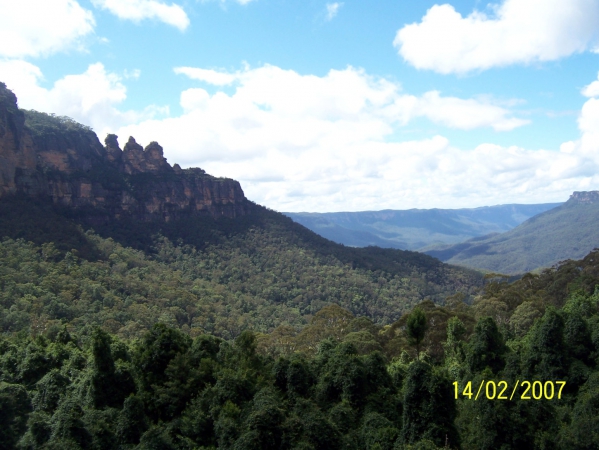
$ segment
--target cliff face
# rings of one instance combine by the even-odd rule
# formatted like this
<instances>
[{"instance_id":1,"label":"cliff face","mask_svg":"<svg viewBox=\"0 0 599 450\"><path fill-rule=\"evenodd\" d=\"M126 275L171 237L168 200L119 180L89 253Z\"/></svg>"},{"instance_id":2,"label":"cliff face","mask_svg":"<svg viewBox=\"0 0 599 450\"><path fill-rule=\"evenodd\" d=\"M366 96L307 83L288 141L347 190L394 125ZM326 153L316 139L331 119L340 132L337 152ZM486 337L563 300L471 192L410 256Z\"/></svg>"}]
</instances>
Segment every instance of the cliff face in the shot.
<instances>
[{"instance_id":1,"label":"cliff face","mask_svg":"<svg viewBox=\"0 0 599 450\"><path fill-rule=\"evenodd\" d=\"M17 188L15 180L17 170L31 172L35 171L36 165L36 156L31 136L25 132L25 117L23 112L19 110L16 104L17 100L15 95L11 91L6 89L4 84L0 84L0 195L12 192L16 192Z\"/></svg>"},{"instance_id":2,"label":"cliff face","mask_svg":"<svg viewBox=\"0 0 599 450\"><path fill-rule=\"evenodd\" d=\"M0 197L12 194L24 194L48 199L55 204L70 208L94 221L103 221L128 216L141 220L169 220L190 215L203 214L215 217L236 217L247 213L249 204L238 182L234 180L212 177L200 169L181 169L176 163L172 168L163 155L163 148L154 141L144 149L131 136L121 151L116 135L108 135L103 146L92 130L69 119L30 111L26 113L18 109L16 96L0 82Z\"/></svg>"},{"instance_id":3,"label":"cliff face","mask_svg":"<svg viewBox=\"0 0 599 450\"><path fill-rule=\"evenodd\" d=\"M586 204L592 204L599 203L599 191L575 191L570 197L567 203Z\"/></svg>"}]
</instances>

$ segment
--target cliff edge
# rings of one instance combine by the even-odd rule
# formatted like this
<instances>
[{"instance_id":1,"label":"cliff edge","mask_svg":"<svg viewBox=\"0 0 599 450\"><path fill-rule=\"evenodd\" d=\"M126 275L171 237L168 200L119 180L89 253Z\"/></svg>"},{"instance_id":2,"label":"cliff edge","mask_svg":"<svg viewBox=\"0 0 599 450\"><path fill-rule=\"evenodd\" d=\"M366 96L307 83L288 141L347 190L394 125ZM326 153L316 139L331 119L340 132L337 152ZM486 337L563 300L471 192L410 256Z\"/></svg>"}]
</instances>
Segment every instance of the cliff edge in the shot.
<instances>
[{"instance_id":1,"label":"cliff edge","mask_svg":"<svg viewBox=\"0 0 599 450\"><path fill-rule=\"evenodd\" d=\"M23 111L18 108L16 95L0 82L0 198L14 193L46 199L56 205L75 210L95 223L128 216L142 221L169 220L192 215L205 215L234 218L248 213L250 202L246 199L239 183L234 180L210 176L200 168L182 169L176 164L172 167L164 157L162 147L155 141L144 148L130 137L122 150L115 134L108 135L103 146L92 129L67 118L33 111Z\"/></svg>"},{"instance_id":2,"label":"cliff edge","mask_svg":"<svg viewBox=\"0 0 599 450\"><path fill-rule=\"evenodd\" d=\"M599 191L575 191L570 197L567 203L570 204L594 204L599 203Z\"/></svg>"}]
</instances>

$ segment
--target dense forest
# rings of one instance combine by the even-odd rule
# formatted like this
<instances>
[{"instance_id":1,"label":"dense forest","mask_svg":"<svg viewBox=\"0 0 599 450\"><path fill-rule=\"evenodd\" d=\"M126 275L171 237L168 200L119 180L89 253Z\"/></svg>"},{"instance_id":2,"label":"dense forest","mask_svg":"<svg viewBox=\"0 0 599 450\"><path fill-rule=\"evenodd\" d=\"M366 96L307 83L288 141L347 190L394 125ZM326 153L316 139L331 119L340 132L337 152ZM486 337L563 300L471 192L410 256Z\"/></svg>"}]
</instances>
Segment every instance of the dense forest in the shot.
<instances>
[{"instance_id":1,"label":"dense forest","mask_svg":"<svg viewBox=\"0 0 599 450\"><path fill-rule=\"evenodd\" d=\"M0 448L180 449L335 449L510 449L515 448L596 449L599 441L599 295L599 250L580 261L566 261L539 274L527 274L515 281L501 274L487 274L481 291L481 275L445 265L425 255L391 250L346 248L327 242L271 211L258 207L252 218L218 221L198 218L193 227L187 222L167 224L115 223L84 232L80 224L51 207L29 199L9 198L1 202L0 226L5 237L0 244L0 297L2 336L0 343L0 414L5 425L0 431Z\"/></svg>"},{"instance_id":2,"label":"dense forest","mask_svg":"<svg viewBox=\"0 0 599 450\"><path fill-rule=\"evenodd\" d=\"M77 331L82 327L96 325L127 338L138 337L159 320L193 335L207 331L225 339L233 338L246 328L267 333L280 325L299 326L307 324L312 316L323 307L335 303L358 315L370 317L377 324L390 324L414 305L428 298L438 303L458 291L471 297L482 283L482 276L473 271L443 264L434 258L414 252L378 248L354 249L327 241L280 214L255 205L252 214L238 219L192 217L170 223L123 221L96 226L96 232L84 231L76 222L43 203L22 197L0 200L0 236L11 237L0 243L0 269L4 278L0 289L3 331L14 332L29 328L34 321L44 328L55 323L67 324Z\"/></svg>"},{"instance_id":3,"label":"dense forest","mask_svg":"<svg viewBox=\"0 0 599 450\"><path fill-rule=\"evenodd\" d=\"M182 449L426 449L449 448L476 449L596 449L599 438L599 291L594 290L599 280L598 251L579 261L569 261L554 269L510 283L505 277L490 275L484 291L470 307L459 294L449 298L443 307L426 300L395 323L383 327L338 306L327 306L313 316L309 325L291 332L280 327L268 334L245 330L231 341L206 333L192 335L183 329L162 323L154 324L137 339L128 339L91 324L74 332L75 326L55 323L44 329L26 328L14 333L4 333L0 345L0 410L4 426L0 431L1 448ZM17 249L33 252L37 247L17 241L5 241L3 252ZM65 255L56 266L82 266L74 255ZM54 257L48 245L42 249L50 260Z\"/></svg>"}]
</instances>

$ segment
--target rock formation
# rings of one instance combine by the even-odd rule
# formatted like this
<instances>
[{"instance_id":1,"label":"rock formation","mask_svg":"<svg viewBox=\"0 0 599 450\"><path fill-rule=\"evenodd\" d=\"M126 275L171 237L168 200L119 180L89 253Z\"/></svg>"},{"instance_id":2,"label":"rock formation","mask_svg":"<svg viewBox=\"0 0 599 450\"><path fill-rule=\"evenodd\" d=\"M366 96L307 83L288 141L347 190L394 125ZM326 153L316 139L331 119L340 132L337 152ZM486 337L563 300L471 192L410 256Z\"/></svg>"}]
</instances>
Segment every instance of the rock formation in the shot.
<instances>
[{"instance_id":1,"label":"rock formation","mask_svg":"<svg viewBox=\"0 0 599 450\"><path fill-rule=\"evenodd\" d=\"M67 118L30 111L26 113L18 109L16 96L0 82L0 197L12 194L22 194L47 199L55 204L73 209L95 221L103 221L127 216L142 220L170 220L188 215L205 214L214 217L236 217L248 213L250 202L246 199L239 183L235 180L212 177L199 168L183 169L178 165L171 167L163 155L163 148L156 142L152 142L144 149L131 136L121 151L116 134L108 134L103 147L93 130Z\"/></svg>"},{"instance_id":2,"label":"rock formation","mask_svg":"<svg viewBox=\"0 0 599 450\"><path fill-rule=\"evenodd\" d=\"M568 203L589 204L599 203L599 191L576 191L569 197Z\"/></svg>"}]
</instances>

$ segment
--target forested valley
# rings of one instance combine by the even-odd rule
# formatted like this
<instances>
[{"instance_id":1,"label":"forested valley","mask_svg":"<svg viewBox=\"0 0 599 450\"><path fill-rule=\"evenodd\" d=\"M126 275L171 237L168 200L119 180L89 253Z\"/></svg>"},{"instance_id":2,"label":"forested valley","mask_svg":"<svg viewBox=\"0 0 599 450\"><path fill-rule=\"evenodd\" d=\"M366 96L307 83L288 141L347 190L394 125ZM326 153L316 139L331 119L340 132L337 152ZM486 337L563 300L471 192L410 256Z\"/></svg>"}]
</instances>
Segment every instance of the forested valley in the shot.
<instances>
[{"instance_id":1,"label":"forested valley","mask_svg":"<svg viewBox=\"0 0 599 450\"><path fill-rule=\"evenodd\" d=\"M29 214L47 218L57 213L34 203L20 210L12 204L13 215L2 215L5 238L0 245L0 279L3 334L0 343L0 413L5 425L0 431L1 448L274 449L425 449L448 448L476 449L521 448L594 449L599 441L599 291L599 251L580 261L567 261L538 275L528 274L515 281L499 274L482 275L445 265L423 255L372 248L362 253L343 247L336 256L307 247L301 235L285 233L277 220L262 228L222 222L218 231L202 226L202 236L185 236L182 230L162 228L152 236L120 230L87 231L63 217L37 222L26 241L27 226L12 228L16 216L25 225ZM546 392L517 390L510 400L513 387L525 381L540 381ZM507 399L500 399L502 382L508 386ZM482 382L484 395L474 400ZM138 240L124 247L129 236ZM271 213L263 210L264 225ZM412 258L399 261L400 253Z\"/></svg>"},{"instance_id":2,"label":"forested valley","mask_svg":"<svg viewBox=\"0 0 599 450\"><path fill-rule=\"evenodd\" d=\"M540 273L512 277L451 266L425 254L391 249L345 247L322 238L283 215L246 200L237 181L212 177L201 170L168 165L157 142L143 149L131 138L122 152L113 134L102 147L93 131L69 119L18 110L15 96L0 85L1 158L0 244L0 449L441 449L598 449L599 437L599 249L578 261L565 261Z\"/></svg>"}]
</instances>

